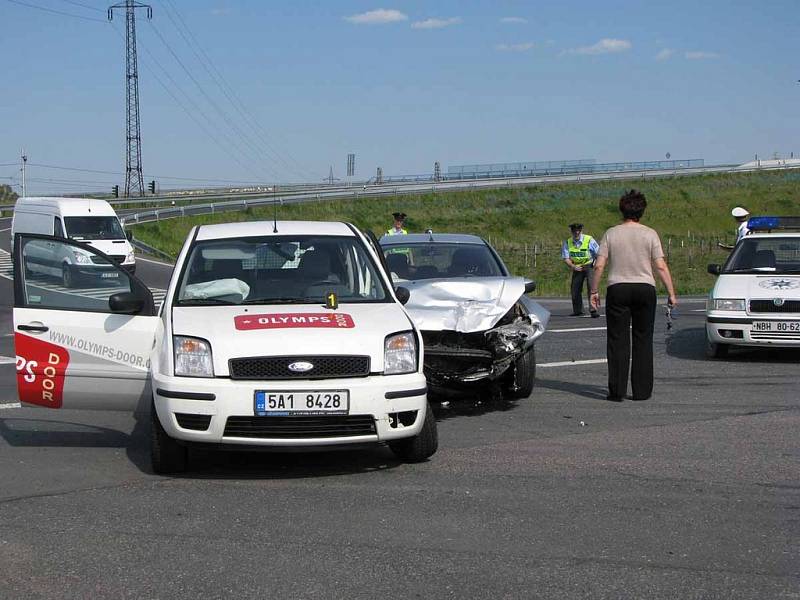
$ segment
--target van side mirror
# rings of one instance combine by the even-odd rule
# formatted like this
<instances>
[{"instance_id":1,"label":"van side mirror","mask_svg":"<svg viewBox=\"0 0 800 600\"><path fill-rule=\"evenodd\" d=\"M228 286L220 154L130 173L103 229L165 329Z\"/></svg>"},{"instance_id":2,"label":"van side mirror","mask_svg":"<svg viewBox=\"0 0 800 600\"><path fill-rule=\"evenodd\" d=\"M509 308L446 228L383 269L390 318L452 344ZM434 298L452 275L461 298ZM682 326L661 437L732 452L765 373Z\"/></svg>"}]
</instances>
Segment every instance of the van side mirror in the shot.
<instances>
[{"instance_id":1,"label":"van side mirror","mask_svg":"<svg viewBox=\"0 0 800 600\"><path fill-rule=\"evenodd\" d=\"M537 285L535 281L526 281L525 283L524 292L527 294L532 292L535 291Z\"/></svg>"},{"instance_id":2,"label":"van side mirror","mask_svg":"<svg viewBox=\"0 0 800 600\"><path fill-rule=\"evenodd\" d=\"M398 300L402 305L406 304L410 298L410 291L406 288L401 286L396 288L395 289L395 293Z\"/></svg>"},{"instance_id":3,"label":"van side mirror","mask_svg":"<svg viewBox=\"0 0 800 600\"><path fill-rule=\"evenodd\" d=\"M111 295L109 298L109 307L112 312L122 314L138 314L144 306L144 300L131 292L121 292Z\"/></svg>"},{"instance_id":4,"label":"van side mirror","mask_svg":"<svg viewBox=\"0 0 800 600\"><path fill-rule=\"evenodd\" d=\"M133 237L133 234L131 230L126 230L125 232L125 236L128 241L132 241Z\"/></svg>"},{"instance_id":5,"label":"van side mirror","mask_svg":"<svg viewBox=\"0 0 800 600\"><path fill-rule=\"evenodd\" d=\"M718 264L709 264L707 268L707 272L710 274L715 275L719 275L721 271L721 266Z\"/></svg>"}]
</instances>

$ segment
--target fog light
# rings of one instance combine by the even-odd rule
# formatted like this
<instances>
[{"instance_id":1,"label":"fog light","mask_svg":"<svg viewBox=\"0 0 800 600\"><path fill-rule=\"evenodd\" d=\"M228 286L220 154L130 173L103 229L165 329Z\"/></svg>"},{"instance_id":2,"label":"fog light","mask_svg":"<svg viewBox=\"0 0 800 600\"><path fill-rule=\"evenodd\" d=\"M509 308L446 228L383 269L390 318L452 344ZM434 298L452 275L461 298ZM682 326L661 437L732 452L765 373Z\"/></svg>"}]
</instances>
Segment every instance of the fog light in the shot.
<instances>
[{"instance_id":1,"label":"fog light","mask_svg":"<svg viewBox=\"0 0 800 600\"><path fill-rule=\"evenodd\" d=\"M722 329L718 331L722 337L728 339L743 339L743 330L734 330Z\"/></svg>"}]
</instances>

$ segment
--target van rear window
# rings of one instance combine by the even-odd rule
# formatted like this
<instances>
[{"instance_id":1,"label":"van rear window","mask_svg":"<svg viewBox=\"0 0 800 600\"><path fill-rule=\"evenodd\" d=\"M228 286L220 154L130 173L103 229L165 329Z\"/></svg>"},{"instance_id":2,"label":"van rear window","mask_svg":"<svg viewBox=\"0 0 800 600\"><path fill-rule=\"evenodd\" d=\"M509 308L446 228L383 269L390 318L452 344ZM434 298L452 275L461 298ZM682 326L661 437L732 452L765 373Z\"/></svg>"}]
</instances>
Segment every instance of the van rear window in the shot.
<instances>
[{"instance_id":1,"label":"van rear window","mask_svg":"<svg viewBox=\"0 0 800 600\"><path fill-rule=\"evenodd\" d=\"M66 232L68 237L75 239L95 240L102 239L122 239L126 236L116 216L80 216L78 217L65 217Z\"/></svg>"}]
</instances>

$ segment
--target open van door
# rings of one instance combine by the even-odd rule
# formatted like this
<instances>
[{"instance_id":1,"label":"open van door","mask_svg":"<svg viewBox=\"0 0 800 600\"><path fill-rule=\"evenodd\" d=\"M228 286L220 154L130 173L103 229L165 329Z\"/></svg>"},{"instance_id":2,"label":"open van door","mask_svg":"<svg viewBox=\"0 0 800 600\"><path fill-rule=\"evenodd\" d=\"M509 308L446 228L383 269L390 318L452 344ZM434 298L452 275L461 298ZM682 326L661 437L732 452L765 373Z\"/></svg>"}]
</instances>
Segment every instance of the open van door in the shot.
<instances>
[{"instance_id":1,"label":"open van door","mask_svg":"<svg viewBox=\"0 0 800 600\"><path fill-rule=\"evenodd\" d=\"M156 334L160 329L160 320L155 311L152 295L148 288L109 257L91 246L69 239L33 234L16 234L14 241L14 325L18 392L21 403L51 408L117 410L149 410L151 399L149 369ZM61 277L57 276L65 256L73 256L77 265L75 286L65 287Z\"/></svg>"}]
</instances>

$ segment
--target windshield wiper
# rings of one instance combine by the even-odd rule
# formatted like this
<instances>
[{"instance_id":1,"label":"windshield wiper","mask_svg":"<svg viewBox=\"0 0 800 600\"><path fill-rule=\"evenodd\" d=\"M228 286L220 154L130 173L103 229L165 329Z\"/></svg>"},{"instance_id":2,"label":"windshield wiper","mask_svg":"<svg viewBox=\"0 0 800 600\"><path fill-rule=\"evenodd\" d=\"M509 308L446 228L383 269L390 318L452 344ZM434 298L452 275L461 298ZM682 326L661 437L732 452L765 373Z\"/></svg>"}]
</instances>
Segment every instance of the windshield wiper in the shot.
<instances>
[{"instance_id":1,"label":"windshield wiper","mask_svg":"<svg viewBox=\"0 0 800 600\"><path fill-rule=\"evenodd\" d=\"M242 302L242 304L263 304L267 305L272 304L304 304L317 302L315 301L319 300L314 298L282 297L276 298L263 298L249 299ZM323 299L319 299L320 304Z\"/></svg>"},{"instance_id":2,"label":"windshield wiper","mask_svg":"<svg viewBox=\"0 0 800 600\"><path fill-rule=\"evenodd\" d=\"M201 305L209 304L220 305L238 305L239 303L234 302L213 297L206 298L200 298L184 299L179 301L178 306Z\"/></svg>"}]
</instances>

